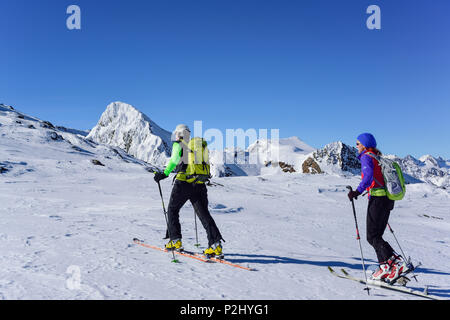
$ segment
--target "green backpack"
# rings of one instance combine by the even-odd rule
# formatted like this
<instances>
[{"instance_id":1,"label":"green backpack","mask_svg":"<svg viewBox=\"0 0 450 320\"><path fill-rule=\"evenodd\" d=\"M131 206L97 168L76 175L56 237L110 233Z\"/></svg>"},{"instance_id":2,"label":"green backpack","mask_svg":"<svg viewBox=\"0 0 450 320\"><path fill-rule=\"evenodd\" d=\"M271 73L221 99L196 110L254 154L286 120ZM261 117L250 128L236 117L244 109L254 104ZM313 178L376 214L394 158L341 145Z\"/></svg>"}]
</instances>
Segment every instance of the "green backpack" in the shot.
<instances>
[{"instance_id":1,"label":"green backpack","mask_svg":"<svg viewBox=\"0 0 450 320\"><path fill-rule=\"evenodd\" d=\"M366 153L376 160L380 165L385 184L385 189L386 195L389 199L394 200L402 200L406 192L405 182L402 171L398 163L390 159L383 157L378 156L371 152Z\"/></svg>"},{"instance_id":2,"label":"green backpack","mask_svg":"<svg viewBox=\"0 0 450 320\"><path fill-rule=\"evenodd\" d=\"M209 151L207 147L207 142L203 138L195 137L190 140L189 143L182 142L184 145L183 151L184 150L188 151L187 158L187 164L184 164L183 169L185 170L178 172L176 179L184 181L191 183L204 183L208 181L211 177L210 172Z\"/></svg>"}]
</instances>

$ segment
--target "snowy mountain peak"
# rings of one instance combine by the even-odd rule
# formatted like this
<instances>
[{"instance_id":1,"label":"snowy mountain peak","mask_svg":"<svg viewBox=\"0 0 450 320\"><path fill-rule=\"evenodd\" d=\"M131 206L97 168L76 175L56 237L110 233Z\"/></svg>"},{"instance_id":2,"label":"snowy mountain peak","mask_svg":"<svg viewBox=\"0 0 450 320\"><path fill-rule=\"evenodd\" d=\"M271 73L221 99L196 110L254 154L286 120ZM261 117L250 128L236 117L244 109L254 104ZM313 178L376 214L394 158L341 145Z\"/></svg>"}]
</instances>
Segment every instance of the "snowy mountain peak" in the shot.
<instances>
[{"instance_id":1,"label":"snowy mountain peak","mask_svg":"<svg viewBox=\"0 0 450 320\"><path fill-rule=\"evenodd\" d=\"M0 111L1 109L6 110L13 110L15 109L11 106L6 105L2 103L0 103Z\"/></svg>"},{"instance_id":2,"label":"snowy mountain peak","mask_svg":"<svg viewBox=\"0 0 450 320\"><path fill-rule=\"evenodd\" d=\"M346 171L355 174L360 174L360 161L357 159L358 155L357 149L339 141L328 144L322 148L311 153L303 164L303 173L320 173L322 172L334 174L345 174ZM409 155L403 158L398 157L394 155L384 155L384 156L397 162L402 169L405 179L407 183L413 183L426 182L442 188L448 188L450 185L450 162L442 159L441 157L435 158L427 154L419 159Z\"/></svg>"},{"instance_id":3,"label":"snowy mountain peak","mask_svg":"<svg viewBox=\"0 0 450 320\"><path fill-rule=\"evenodd\" d=\"M277 140L269 139L261 139L250 145L247 151L251 159L258 159L258 164L266 166L288 166L291 168L291 172L299 172L301 169L301 163L305 160L305 156L315 149L307 144L297 137L282 138Z\"/></svg>"},{"instance_id":4,"label":"snowy mountain peak","mask_svg":"<svg viewBox=\"0 0 450 320\"><path fill-rule=\"evenodd\" d=\"M284 149L283 151L286 152L305 153L303 154L309 153L315 150L315 149L307 144L296 136L286 138L282 138L277 140L269 139L262 139L258 140L248 147L248 151L250 152L258 150L263 151L269 151L269 149L277 148Z\"/></svg>"},{"instance_id":5,"label":"snowy mountain peak","mask_svg":"<svg viewBox=\"0 0 450 320\"><path fill-rule=\"evenodd\" d=\"M301 164L305 159L305 155L315 150L297 137L291 137L274 140L275 139L259 139L249 146L245 151L238 148L227 148L224 150L215 150L211 153L210 157L212 168L212 175L217 177L236 176L252 176L280 172L299 172L301 169Z\"/></svg>"},{"instance_id":6,"label":"snowy mountain peak","mask_svg":"<svg viewBox=\"0 0 450 320\"><path fill-rule=\"evenodd\" d=\"M356 174L360 172L360 163L357 158L358 154L356 148L347 145L340 141L336 141L338 142L333 142L313 152L310 157L318 164L322 172L337 173L344 171L350 172Z\"/></svg>"},{"instance_id":7,"label":"snowy mountain peak","mask_svg":"<svg viewBox=\"0 0 450 320\"><path fill-rule=\"evenodd\" d=\"M266 139L262 139L258 140L254 143L248 147L247 151L252 154L258 158L259 162L264 163L270 161L282 161L290 163L292 165L300 164L298 160L299 155L304 155L309 153L316 149L308 145L297 137L291 137L289 138L284 138L276 140Z\"/></svg>"},{"instance_id":8,"label":"snowy mountain peak","mask_svg":"<svg viewBox=\"0 0 450 320\"><path fill-rule=\"evenodd\" d=\"M435 158L429 155L422 156L420 159L417 159L409 155L404 158L394 158L400 165L404 173L405 174L411 176L424 182L431 183L439 187L446 188L450 187L450 162L443 160L440 156L439 158Z\"/></svg>"},{"instance_id":9,"label":"snowy mountain peak","mask_svg":"<svg viewBox=\"0 0 450 320\"><path fill-rule=\"evenodd\" d=\"M0 103L0 173L2 177L13 179L33 179L40 179L54 174L63 176L67 174L94 175L101 171L98 166L106 166L110 169L119 172L126 170L141 170L150 166L143 162L135 159L120 149L104 145L99 145L92 141L85 138L87 132L54 125L50 122L33 117L16 110L12 107Z\"/></svg>"},{"instance_id":10,"label":"snowy mountain peak","mask_svg":"<svg viewBox=\"0 0 450 320\"><path fill-rule=\"evenodd\" d=\"M421 157L418 159L426 165L433 166L440 168L450 168L450 161L446 160L445 160L441 157L436 158L430 155L425 155Z\"/></svg>"},{"instance_id":11,"label":"snowy mountain peak","mask_svg":"<svg viewBox=\"0 0 450 320\"><path fill-rule=\"evenodd\" d=\"M279 140L279 144L285 146L289 146L293 148L293 152L302 153L308 153L316 149L312 147L307 144L298 137L297 136L293 136L288 138L283 138Z\"/></svg>"},{"instance_id":12,"label":"snowy mountain peak","mask_svg":"<svg viewBox=\"0 0 450 320\"><path fill-rule=\"evenodd\" d=\"M164 166L170 156L171 146L170 137L171 133L161 128L148 117L133 106L122 102L112 102L105 110L97 124L91 131L87 137L98 143L101 143L119 147L131 155L141 160L160 166Z\"/></svg>"}]
</instances>

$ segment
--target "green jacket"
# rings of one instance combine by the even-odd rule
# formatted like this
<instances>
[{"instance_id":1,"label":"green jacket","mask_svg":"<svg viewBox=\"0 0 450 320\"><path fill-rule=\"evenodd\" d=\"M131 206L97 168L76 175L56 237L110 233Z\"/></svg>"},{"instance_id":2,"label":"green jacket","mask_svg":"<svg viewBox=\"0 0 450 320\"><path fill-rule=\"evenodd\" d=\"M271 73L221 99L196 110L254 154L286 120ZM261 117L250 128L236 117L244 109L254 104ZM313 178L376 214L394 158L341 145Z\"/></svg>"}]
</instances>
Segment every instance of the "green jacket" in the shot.
<instances>
[{"instance_id":1,"label":"green jacket","mask_svg":"<svg viewBox=\"0 0 450 320\"><path fill-rule=\"evenodd\" d=\"M164 171L165 176L169 176L172 171L177 167L181 160L182 154L182 148L179 142L174 142L173 144L171 158Z\"/></svg>"}]
</instances>

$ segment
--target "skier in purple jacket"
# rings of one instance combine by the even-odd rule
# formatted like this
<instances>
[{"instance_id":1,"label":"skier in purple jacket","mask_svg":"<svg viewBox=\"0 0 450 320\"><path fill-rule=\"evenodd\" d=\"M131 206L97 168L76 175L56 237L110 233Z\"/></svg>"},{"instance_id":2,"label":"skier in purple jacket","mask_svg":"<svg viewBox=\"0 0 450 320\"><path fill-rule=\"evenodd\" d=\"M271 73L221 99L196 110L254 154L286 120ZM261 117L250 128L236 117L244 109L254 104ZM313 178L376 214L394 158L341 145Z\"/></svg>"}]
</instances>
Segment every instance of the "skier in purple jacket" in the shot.
<instances>
[{"instance_id":1,"label":"skier in purple jacket","mask_svg":"<svg viewBox=\"0 0 450 320\"><path fill-rule=\"evenodd\" d=\"M394 207L394 201L389 199L386 194L384 179L380 165L374 156L380 156L381 152L377 148L377 143L373 135L369 133L363 133L357 137L357 146L359 153L358 159L361 161L361 170L362 180L355 191L350 191L348 195L350 200L355 199L366 190L369 195L369 200L366 223L367 233L367 240L371 246L375 249L380 267L373 274L371 278L375 280L393 281L398 278L400 274L407 271L407 267L402 257L396 254L390 244L383 239L383 235L388 223L389 216Z\"/></svg>"}]
</instances>

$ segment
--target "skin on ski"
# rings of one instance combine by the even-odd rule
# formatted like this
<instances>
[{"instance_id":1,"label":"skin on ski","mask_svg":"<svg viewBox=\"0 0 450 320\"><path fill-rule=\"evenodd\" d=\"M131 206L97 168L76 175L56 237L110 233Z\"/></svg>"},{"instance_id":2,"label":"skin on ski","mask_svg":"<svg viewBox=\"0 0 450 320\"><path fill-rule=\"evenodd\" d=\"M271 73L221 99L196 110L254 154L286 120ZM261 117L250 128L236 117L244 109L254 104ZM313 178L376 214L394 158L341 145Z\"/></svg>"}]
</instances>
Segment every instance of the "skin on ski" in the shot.
<instances>
[{"instance_id":1,"label":"skin on ski","mask_svg":"<svg viewBox=\"0 0 450 320\"><path fill-rule=\"evenodd\" d=\"M428 295L424 293L409 288L401 287L395 287L391 285L381 282L377 282L369 281L366 284L366 280L356 278L351 276L348 272L343 269L340 270L344 273L340 274L335 271L330 267L328 265L328 270L335 276L340 277L338 278L348 279L363 284L390 290L394 291L401 292L429 299L436 300L441 300L441 298L439 297Z\"/></svg>"},{"instance_id":2,"label":"skin on ski","mask_svg":"<svg viewBox=\"0 0 450 320\"><path fill-rule=\"evenodd\" d=\"M172 251L155 246L147 244L142 241L138 239L133 239L134 243L144 247L149 248L160 251L168 253L171 253ZM173 251L175 254L187 257L198 260L204 262L209 262L208 260L186 252L174 251Z\"/></svg>"},{"instance_id":3,"label":"skin on ski","mask_svg":"<svg viewBox=\"0 0 450 320\"><path fill-rule=\"evenodd\" d=\"M214 258L214 257L209 258L201 254L185 250L181 251L174 251L174 253L183 256L195 259L204 262L209 263L213 263L215 262L224 264L237 268L250 271L256 271L256 269L246 267L236 264L230 262L223 259ZM136 238L135 237L134 242L134 243L144 247L154 249L160 251L168 253L172 251L155 246L147 244L140 240Z\"/></svg>"},{"instance_id":4,"label":"skin on ski","mask_svg":"<svg viewBox=\"0 0 450 320\"><path fill-rule=\"evenodd\" d=\"M256 269L252 268L245 267L237 264L232 263L222 258L211 257L207 257L203 254L196 253L197 256L200 256L206 259L210 260L214 262L220 263L232 266L238 268L250 271L256 271Z\"/></svg>"}]
</instances>

